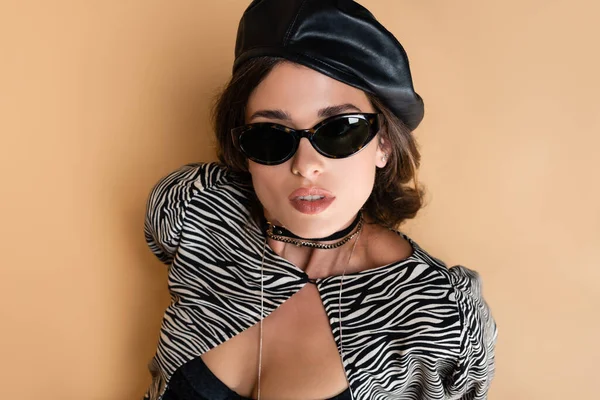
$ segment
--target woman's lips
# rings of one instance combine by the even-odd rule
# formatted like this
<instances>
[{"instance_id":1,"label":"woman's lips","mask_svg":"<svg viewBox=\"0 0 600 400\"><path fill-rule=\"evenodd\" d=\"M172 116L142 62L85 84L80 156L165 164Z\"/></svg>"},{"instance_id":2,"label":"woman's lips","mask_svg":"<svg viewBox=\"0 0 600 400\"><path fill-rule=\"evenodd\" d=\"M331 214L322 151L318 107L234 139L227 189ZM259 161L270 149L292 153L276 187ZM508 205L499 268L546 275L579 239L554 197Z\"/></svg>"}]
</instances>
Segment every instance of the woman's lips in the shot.
<instances>
[{"instance_id":1,"label":"woman's lips","mask_svg":"<svg viewBox=\"0 0 600 400\"><path fill-rule=\"evenodd\" d=\"M305 214L317 214L328 208L331 203L336 199L330 192L320 188L313 187L311 188L300 188L291 193L289 197L289 201L296 210Z\"/></svg>"}]
</instances>

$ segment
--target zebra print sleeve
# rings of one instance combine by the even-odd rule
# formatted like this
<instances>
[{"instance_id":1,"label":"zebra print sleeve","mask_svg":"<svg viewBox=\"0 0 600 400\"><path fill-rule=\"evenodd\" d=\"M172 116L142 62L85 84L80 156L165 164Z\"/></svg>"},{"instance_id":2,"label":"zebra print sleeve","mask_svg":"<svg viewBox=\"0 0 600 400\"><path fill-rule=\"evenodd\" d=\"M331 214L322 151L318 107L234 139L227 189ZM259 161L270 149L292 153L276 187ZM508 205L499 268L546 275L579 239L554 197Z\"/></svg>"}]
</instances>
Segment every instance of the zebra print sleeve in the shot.
<instances>
[{"instance_id":1,"label":"zebra print sleeve","mask_svg":"<svg viewBox=\"0 0 600 400\"><path fill-rule=\"evenodd\" d=\"M497 328L489 307L482 296L482 285L479 273L459 265L449 269L451 281L455 289L455 295L462 323L461 342L461 349L458 363L451 377L451 383L448 388L451 395L449 399L464 400L485 400L495 372L495 356L494 351L497 338Z\"/></svg>"},{"instance_id":2,"label":"zebra print sleeve","mask_svg":"<svg viewBox=\"0 0 600 400\"><path fill-rule=\"evenodd\" d=\"M188 205L195 194L219 182L225 174L225 170L216 163L191 163L183 166L160 179L151 191L147 201L144 228L145 239L150 249L160 261L168 265L172 262L179 245L179 241L185 218Z\"/></svg>"}]
</instances>

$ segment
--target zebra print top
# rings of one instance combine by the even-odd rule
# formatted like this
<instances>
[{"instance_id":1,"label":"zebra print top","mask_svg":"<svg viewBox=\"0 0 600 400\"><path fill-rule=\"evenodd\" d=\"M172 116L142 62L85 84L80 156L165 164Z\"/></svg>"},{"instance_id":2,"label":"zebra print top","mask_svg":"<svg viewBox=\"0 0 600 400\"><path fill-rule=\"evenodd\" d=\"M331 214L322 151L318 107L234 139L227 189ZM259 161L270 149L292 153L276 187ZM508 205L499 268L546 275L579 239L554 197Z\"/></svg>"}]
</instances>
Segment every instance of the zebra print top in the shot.
<instances>
[{"instance_id":1,"label":"zebra print top","mask_svg":"<svg viewBox=\"0 0 600 400\"><path fill-rule=\"evenodd\" d=\"M343 363L352 397L359 400L427 400L450 399L473 400L485 399L494 373L494 348L497 336L496 324L482 295L480 278L476 272L461 266L446 267L444 263L430 255L405 234L398 232L413 246L413 253L407 258L388 265L345 275L341 303L344 358ZM145 238L152 252L169 267L168 279L171 301L164 314L157 351L149 365L153 379L144 399L161 400L171 377L181 366L260 321L261 262L265 239L262 230L250 217L250 186L242 183L226 168L214 163L187 164L160 180L151 191L147 204ZM276 254L267 245L264 261L264 313L268 315L308 283L308 277L302 270ZM340 275L315 280L339 350L341 345L338 318Z\"/></svg>"}]
</instances>

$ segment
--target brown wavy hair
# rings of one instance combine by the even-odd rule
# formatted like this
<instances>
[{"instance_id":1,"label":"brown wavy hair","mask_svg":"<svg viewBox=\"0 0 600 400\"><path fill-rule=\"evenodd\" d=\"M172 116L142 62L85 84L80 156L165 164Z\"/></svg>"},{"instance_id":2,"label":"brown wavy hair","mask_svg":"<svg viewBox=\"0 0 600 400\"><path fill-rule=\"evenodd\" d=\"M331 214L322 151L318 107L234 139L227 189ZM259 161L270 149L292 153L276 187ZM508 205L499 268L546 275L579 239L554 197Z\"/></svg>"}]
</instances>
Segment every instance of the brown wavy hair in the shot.
<instances>
[{"instance_id":1,"label":"brown wavy hair","mask_svg":"<svg viewBox=\"0 0 600 400\"><path fill-rule=\"evenodd\" d=\"M413 218L423 206L424 188L419 185L417 174L420 163L420 154L416 141L409 128L397 117L374 95L366 93L375 110L383 115L379 136L383 141L388 157L386 167L377 169L373 190L362 210L376 223L391 228L396 228L406 220ZM276 65L287 60L273 57L257 57L246 62L237 69L216 99L212 111L212 119L217 141L217 158L241 179L251 183L247 158L234 146L231 136L231 129L245 124L245 117L247 101L254 90ZM254 195L252 212L257 221L262 215L263 210L258 198Z\"/></svg>"}]
</instances>

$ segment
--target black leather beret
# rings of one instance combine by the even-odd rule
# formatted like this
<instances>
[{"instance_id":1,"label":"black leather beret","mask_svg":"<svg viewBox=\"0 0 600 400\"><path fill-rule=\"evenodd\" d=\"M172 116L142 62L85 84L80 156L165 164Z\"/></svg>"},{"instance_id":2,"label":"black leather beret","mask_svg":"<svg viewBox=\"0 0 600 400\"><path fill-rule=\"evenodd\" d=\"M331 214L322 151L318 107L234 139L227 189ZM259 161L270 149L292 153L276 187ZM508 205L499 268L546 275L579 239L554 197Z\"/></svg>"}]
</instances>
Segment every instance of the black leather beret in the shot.
<instances>
[{"instance_id":1,"label":"black leather beret","mask_svg":"<svg viewBox=\"0 0 600 400\"><path fill-rule=\"evenodd\" d=\"M337 80L375 95L388 107L413 131L423 119L424 107L421 97L414 91L407 54L396 38L376 20L366 8L351 0L254 0L243 14L238 29L235 52L234 71L247 60L261 56L276 56L306 66Z\"/></svg>"}]
</instances>

